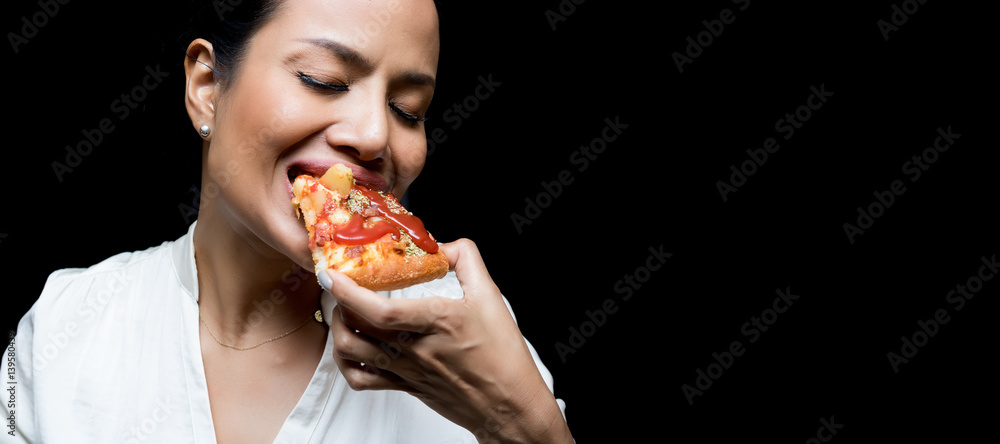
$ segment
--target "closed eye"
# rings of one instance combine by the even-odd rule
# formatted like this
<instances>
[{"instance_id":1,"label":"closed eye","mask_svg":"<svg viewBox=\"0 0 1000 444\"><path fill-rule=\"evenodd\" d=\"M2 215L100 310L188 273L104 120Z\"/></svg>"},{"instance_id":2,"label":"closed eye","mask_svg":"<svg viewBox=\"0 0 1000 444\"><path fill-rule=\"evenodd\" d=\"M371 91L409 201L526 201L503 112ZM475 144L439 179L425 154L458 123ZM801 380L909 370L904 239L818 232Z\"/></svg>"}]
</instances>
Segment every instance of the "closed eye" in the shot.
<instances>
[{"instance_id":1,"label":"closed eye","mask_svg":"<svg viewBox=\"0 0 1000 444\"><path fill-rule=\"evenodd\" d=\"M348 85L340 84L333 84L320 81L298 70L297 74L301 82L307 86L315 89L338 92L345 92L349 90Z\"/></svg>"},{"instance_id":2,"label":"closed eye","mask_svg":"<svg viewBox=\"0 0 1000 444\"><path fill-rule=\"evenodd\" d=\"M313 77L300 71L297 71L297 76L303 84L311 88L319 90L323 92L345 92L349 91L349 86L344 84L337 84L320 81ZM415 126L420 122L428 121L428 116L420 117L416 116L402 109L394 104L390 103L389 106L398 116L405 120L407 124Z\"/></svg>"},{"instance_id":3,"label":"closed eye","mask_svg":"<svg viewBox=\"0 0 1000 444\"><path fill-rule=\"evenodd\" d=\"M389 107L401 117L410 125L415 125L420 122L424 122L428 120L427 116L422 117L418 117L411 114L401 109L395 105L390 102Z\"/></svg>"}]
</instances>

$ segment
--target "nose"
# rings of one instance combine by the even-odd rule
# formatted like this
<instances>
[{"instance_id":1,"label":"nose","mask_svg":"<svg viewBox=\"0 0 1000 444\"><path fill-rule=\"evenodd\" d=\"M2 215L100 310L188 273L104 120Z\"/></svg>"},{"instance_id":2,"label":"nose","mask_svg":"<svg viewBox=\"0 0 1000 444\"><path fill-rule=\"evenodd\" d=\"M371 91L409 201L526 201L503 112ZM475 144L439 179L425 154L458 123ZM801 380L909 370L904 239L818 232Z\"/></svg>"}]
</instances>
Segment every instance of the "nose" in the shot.
<instances>
[{"instance_id":1,"label":"nose","mask_svg":"<svg viewBox=\"0 0 1000 444\"><path fill-rule=\"evenodd\" d=\"M329 126L325 132L327 143L336 149L344 151L362 161L368 162L381 159L387 154L389 135L389 109L384 99L377 94L365 94L358 91L352 96L345 97L336 103L337 114L343 116Z\"/></svg>"}]
</instances>

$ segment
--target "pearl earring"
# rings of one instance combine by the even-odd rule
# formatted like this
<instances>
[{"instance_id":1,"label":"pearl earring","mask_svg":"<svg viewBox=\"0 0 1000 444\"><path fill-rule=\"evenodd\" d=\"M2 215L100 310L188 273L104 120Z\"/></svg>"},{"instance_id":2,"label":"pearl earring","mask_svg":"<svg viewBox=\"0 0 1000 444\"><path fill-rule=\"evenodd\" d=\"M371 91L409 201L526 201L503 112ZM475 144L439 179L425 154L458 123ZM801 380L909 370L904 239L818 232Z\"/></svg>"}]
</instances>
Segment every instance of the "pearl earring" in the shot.
<instances>
[{"instance_id":1,"label":"pearl earring","mask_svg":"<svg viewBox=\"0 0 1000 444\"><path fill-rule=\"evenodd\" d=\"M202 137L206 137L210 134L210 128L206 123L199 128L199 132Z\"/></svg>"}]
</instances>

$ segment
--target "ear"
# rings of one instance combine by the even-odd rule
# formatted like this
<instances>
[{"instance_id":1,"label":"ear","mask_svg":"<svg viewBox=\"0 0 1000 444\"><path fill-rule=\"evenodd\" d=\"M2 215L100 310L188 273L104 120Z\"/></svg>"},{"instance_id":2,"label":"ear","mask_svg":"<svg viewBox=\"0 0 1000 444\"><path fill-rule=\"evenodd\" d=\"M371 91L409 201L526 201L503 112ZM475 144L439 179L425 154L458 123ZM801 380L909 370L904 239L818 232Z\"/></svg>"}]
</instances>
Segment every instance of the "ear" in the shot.
<instances>
[{"instance_id":1,"label":"ear","mask_svg":"<svg viewBox=\"0 0 1000 444\"><path fill-rule=\"evenodd\" d=\"M215 102L217 98L217 85L215 81L215 74L213 70L215 65L213 47L211 43L200 38L192 41L188 47L184 63L186 77L185 92L185 104L190 118L196 132L202 125L207 124L214 130Z\"/></svg>"}]
</instances>

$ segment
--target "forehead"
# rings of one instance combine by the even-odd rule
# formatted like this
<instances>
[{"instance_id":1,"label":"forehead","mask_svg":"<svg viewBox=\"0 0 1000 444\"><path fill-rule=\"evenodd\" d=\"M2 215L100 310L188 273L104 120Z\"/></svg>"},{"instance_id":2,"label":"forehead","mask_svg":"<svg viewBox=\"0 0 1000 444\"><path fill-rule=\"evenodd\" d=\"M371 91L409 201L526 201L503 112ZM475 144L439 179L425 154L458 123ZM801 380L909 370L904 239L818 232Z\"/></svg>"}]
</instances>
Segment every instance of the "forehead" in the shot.
<instances>
[{"instance_id":1,"label":"forehead","mask_svg":"<svg viewBox=\"0 0 1000 444\"><path fill-rule=\"evenodd\" d=\"M405 65L409 69L436 70L439 47L437 14L433 1L429 0L284 0L272 19L265 24L254 37L253 46L271 52L287 51L289 46L300 45L302 41L320 39L332 40L362 54L368 59L380 63L395 63Z\"/></svg>"}]
</instances>

